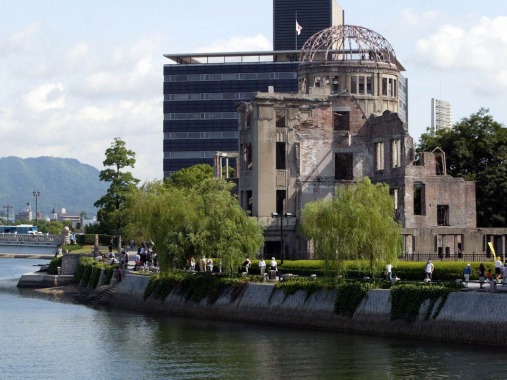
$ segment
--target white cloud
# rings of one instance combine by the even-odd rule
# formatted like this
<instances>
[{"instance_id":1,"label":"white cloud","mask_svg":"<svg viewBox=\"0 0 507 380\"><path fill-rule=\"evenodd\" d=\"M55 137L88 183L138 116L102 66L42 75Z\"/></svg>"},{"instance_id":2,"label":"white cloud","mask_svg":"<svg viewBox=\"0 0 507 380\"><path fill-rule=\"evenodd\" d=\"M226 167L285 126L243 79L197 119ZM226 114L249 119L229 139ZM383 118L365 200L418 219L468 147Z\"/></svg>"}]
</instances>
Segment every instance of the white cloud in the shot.
<instances>
[{"instance_id":1,"label":"white cloud","mask_svg":"<svg viewBox=\"0 0 507 380\"><path fill-rule=\"evenodd\" d=\"M421 25L427 26L429 23L433 23L439 21L443 16L441 12L434 10L423 12L419 12L411 8L403 8L400 13L400 22L406 27L418 27Z\"/></svg>"},{"instance_id":2,"label":"white cloud","mask_svg":"<svg viewBox=\"0 0 507 380\"><path fill-rule=\"evenodd\" d=\"M65 105L65 96L63 84L59 83L49 83L40 86L34 89L24 96L24 102L28 109L35 112L47 110L57 108L63 108Z\"/></svg>"},{"instance_id":3,"label":"white cloud","mask_svg":"<svg viewBox=\"0 0 507 380\"><path fill-rule=\"evenodd\" d=\"M455 68L498 70L507 59L507 17L502 16L492 19L484 17L467 29L456 25L443 25L437 32L426 38L420 39L415 43L415 58L418 63L440 69L457 69Z\"/></svg>"}]
</instances>

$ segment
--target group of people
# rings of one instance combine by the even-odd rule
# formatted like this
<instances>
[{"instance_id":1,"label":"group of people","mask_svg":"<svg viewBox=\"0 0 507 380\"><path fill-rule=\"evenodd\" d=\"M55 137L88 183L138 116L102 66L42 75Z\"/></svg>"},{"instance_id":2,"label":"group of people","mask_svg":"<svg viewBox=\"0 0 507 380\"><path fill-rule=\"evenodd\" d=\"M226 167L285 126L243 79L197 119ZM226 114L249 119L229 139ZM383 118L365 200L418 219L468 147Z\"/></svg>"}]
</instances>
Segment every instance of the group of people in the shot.
<instances>
[{"instance_id":1,"label":"group of people","mask_svg":"<svg viewBox=\"0 0 507 380\"><path fill-rule=\"evenodd\" d=\"M261 258L258 265L259 265L260 273L263 277L264 276L266 268L266 263L264 259L265 258ZM270 264L270 270L277 270L277 262L275 258L276 257L272 257Z\"/></svg>"},{"instance_id":2,"label":"group of people","mask_svg":"<svg viewBox=\"0 0 507 380\"><path fill-rule=\"evenodd\" d=\"M192 271L207 272L213 272L214 268L214 263L212 258L211 257L207 259L204 255L200 259L197 263L195 259L192 255L187 261L187 266L188 270ZM219 272L221 272L221 265L219 265L219 269L218 267Z\"/></svg>"},{"instance_id":3,"label":"group of people","mask_svg":"<svg viewBox=\"0 0 507 380\"><path fill-rule=\"evenodd\" d=\"M158 267L157 253L154 250L154 245L143 242L138 248L135 257L135 261L134 270L138 270L142 267L144 269L148 269L152 267Z\"/></svg>"},{"instance_id":4,"label":"group of people","mask_svg":"<svg viewBox=\"0 0 507 380\"><path fill-rule=\"evenodd\" d=\"M193 256L192 256L187 259L187 268L189 271L208 272L213 272L214 268L213 258L207 258L203 255L197 262ZM251 260L247 257L242 264L245 273L248 274L252 264ZM264 275L267 266L265 260L262 258L259 262L258 267L259 265L260 274ZM271 270L277 270L277 262L274 256L272 258L269 266ZM218 272L221 273L222 269L221 260L218 267Z\"/></svg>"}]
</instances>

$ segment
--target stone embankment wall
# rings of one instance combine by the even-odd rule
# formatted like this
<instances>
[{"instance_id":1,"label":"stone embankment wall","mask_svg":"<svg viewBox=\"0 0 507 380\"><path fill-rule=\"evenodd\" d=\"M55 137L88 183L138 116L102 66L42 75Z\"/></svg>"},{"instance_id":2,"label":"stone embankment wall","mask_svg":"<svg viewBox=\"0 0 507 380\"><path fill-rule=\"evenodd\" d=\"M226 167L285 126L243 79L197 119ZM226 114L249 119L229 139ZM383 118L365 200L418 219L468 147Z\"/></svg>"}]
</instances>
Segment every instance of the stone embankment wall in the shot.
<instances>
[{"instance_id":1,"label":"stone embankment wall","mask_svg":"<svg viewBox=\"0 0 507 380\"><path fill-rule=\"evenodd\" d=\"M31 273L23 274L18 282L18 287L23 288L45 288L54 287L72 284L74 281L74 275L49 275L45 273L41 272L35 272Z\"/></svg>"},{"instance_id":2,"label":"stone embankment wall","mask_svg":"<svg viewBox=\"0 0 507 380\"><path fill-rule=\"evenodd\" d=\"M208 304L206 299L199 303L185 300L183 296L174 291L163 301L150 298L145 301L143 295L150 277L135 275L127 275L114 291L103 298L101 302L115 306L174 315L238 322L276 325L288 327L310 328L327 330L434 340L485 344L506 346L507 342L499 332L503 330L507 319L507 295L497 293L457 292L450 294L436 317L425 320L421 318L411 323L401 320L391 320L390 290L371 290L358 307L352 318L334 313L336 291L322 291L314 293L307 298L306 292L300 291L286 297L283 290L278 290L270 284L249 284L238 297L231 297L231 292L225 292L214 304ZM421 316L425 313L428 303L421 305Z\"/></svg>"}]
</instances>

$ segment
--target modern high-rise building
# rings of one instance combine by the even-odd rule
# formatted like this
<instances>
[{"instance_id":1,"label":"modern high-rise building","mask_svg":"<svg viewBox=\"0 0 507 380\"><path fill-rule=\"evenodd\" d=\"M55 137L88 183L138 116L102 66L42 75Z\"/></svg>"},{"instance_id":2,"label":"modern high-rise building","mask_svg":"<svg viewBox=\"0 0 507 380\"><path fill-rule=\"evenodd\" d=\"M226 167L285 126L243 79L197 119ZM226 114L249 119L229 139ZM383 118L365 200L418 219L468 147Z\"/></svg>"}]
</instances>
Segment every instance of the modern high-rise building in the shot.
<instances>
[{"instance_id":1,"label":"modern high-rise building","mask_svg":"<svg viewBox=\"0 0 507 380\"><path fill-rule=\"evenodd\" d=\"M344 24L344 12L338 3L334 0L314 0L310 1L278 0L273 0L273 48L275 51L286 50L300 50L306 40L321 30L334 25L340 25Z\"/></svg>"},{"instance_id":2,"label":"modern high-rise building","mask_svg":"<svg viewBox=\"0 0 507 380\"><path fill-rule=\"evenodd\" d=\"M323 29L343 23L343 11L335 0L273 0L273 27L274 51L221 53L164 54L172 63L164 65L163 104L164 119L163 124L163 169L165 178L180 169L201 163L213 164L214 155L219 151L238 152L238 118L236 107L237 102L250 100L256 92L272 90L277 92L296 93L298 88L296 71L301 47L310 36Z\"/></svg>"},{"instance_id":3,"label":"modern high-rise building","mask_svg":"<svg viewBox=\"0 0 507 380\"><path fill-rule=\"evenodd\" d=\"M431 132L434 133L439 130L446 129L451 129L452 125L451 123L452 115L452 107L450 103L446 101L433 98L431 100Z\"/></svg>"}]
</instances>

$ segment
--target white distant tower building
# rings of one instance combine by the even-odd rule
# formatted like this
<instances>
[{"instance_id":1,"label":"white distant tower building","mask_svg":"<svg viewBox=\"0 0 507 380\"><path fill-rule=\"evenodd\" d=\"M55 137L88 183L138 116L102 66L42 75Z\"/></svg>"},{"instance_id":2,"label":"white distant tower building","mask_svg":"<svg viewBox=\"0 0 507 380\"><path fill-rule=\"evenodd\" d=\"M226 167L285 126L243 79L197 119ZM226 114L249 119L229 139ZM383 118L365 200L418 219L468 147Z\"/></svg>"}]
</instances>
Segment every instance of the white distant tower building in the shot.
<instances>
[{"instance_id":1,"label":"white distant tower building","mask_svg":"<svg viewBox=\"0 0 507 380\"><path fill-rule=\"evenodd\" d=\"M431 128L432 134L439 130L446 129L450 129L451 125L452 107L450 103L446 101L433 98L431 100Z\"/></svg>"}]
</instances>

